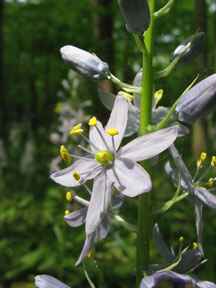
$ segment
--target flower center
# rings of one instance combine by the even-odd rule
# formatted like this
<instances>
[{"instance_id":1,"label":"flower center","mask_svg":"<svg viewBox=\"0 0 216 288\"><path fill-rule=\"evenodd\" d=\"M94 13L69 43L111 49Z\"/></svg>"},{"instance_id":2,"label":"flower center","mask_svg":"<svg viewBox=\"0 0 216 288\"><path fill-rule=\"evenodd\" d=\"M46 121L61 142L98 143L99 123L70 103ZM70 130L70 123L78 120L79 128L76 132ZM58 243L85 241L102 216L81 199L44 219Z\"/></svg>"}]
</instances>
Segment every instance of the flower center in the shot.
<instances>
[{"instance_id":1,"label":"flower center","mask_svg":"<svg viewBox=\"0 0 216 288\"><path fill-rule=\"evenodd\" d=\"M110 165L113 160L113 154L110 152L106 150L100 150L102 151L98 151L95 155L95 160L99 163L104 166L106 166Z\"/></svg>"}]
</instances>

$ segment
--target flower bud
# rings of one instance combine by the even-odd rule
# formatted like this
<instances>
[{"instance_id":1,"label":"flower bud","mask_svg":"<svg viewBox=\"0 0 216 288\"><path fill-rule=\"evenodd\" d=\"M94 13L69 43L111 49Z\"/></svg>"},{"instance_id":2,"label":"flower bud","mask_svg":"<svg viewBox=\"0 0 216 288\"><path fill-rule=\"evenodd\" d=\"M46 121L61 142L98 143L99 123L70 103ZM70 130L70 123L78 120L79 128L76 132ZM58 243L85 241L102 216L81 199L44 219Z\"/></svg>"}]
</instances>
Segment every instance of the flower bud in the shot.
<instances>
[{"instance_id":1,"label":"flower bud","mask_svg":"<svg viewBox=\"0 0 216 288\"><path fill-rule=\"evenodd\" d=\"M135 33L144 33L147 29L149 27L150 21L150 14L149 7L147 1L148 0L118 0L121 12L124 18L128 32Z\"/></svg>"},{"instance_id":2,"label":"flower bud","mask_svg":"<svg viewBox=\"0 0 216 288\"><path fill-rule=\"evenodd\" d=\"M109 68L108 64L104 62L99 58L95 55L71 45L63 46L60 50L61 55L64 61L70 64L74 70L84 75L98 80L99 79L105 79L109 73Z\"/></svg>"},{"instance_id":3,"label":"flower bud","mask_svg":"<svg viewBox=\"0 0 216 288\"><path fill-rule=\"evenodd\" d=\"M192 88L181 97L178 104L176 108L176 112L178 113L178 120L186 124L191 124L199 118L205 113L209 110L214 107L214 105L216 102L216 74L214 74L210 76L201 81Z\"/></svg>"},{"instance_id":4,"label":"flower bud","mask_svg":"<svg viewBox=\"0 0 216 288\"><path fill-rule=\"evenodd\" d=\"M200 32L198 33L197 33L184 40L182 43L177 46L173 53L173 58L175 58L180 57L182 62L187 62L193 57L197 55L203 50L204 42L205 35L204 32Z\"/></svg>"}]
</instances>

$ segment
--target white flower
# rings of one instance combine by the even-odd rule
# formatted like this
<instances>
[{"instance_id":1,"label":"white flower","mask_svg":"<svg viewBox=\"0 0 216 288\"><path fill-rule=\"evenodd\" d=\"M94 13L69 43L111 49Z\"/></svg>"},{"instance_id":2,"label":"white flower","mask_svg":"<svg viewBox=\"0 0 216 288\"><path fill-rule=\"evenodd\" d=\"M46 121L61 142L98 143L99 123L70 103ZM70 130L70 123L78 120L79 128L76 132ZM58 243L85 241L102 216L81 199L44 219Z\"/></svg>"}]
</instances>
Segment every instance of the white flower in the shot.
<instances>
[{"instance_id":1,"label":"white flower","mask_svg":"<svg viewBox=\"0 0 216 288\"><path fill-rule=\"evenodd\" d=\"M171 127L139 137L120 148L119 148L124 135L127 124L129 103L123 96L117 95L116 99L108 122L104 129L101 123L94 117L89 122L90 127L89 140L91 150L88 157L76 161L69 167L51 174L51 178L57 183L67 187L73 187L81 185L87 181L94 178L93 189L87 214L86 225L86 232L87 236L92 234L96 229L100 221L101 216L106 213L111 202L112 190L113 185L120 192L129 197L135 197L151 190L152 186L151 180L149 174L137 162L151 158L166 150L176 139L178 132L178 126ZM79 134L83 132L80 125L78 125L72 129L72 133Z\"/></svg>"}]
</instances>

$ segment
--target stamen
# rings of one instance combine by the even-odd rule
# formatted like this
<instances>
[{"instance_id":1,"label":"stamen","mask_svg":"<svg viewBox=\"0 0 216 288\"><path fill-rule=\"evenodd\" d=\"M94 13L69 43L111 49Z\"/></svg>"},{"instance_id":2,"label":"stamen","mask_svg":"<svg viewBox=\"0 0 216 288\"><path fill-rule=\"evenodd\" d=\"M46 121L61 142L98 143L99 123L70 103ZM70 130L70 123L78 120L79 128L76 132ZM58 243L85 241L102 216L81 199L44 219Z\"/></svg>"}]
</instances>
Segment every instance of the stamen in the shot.
<instances>
[{"instance_id":1,"label":"stamen","mask_svg":"<svg viewBox=\"0 0 216 288\"><path fill-rule=\"evenodd\" d=\"M108 135L113 137L119 135L119 133L118 129L114 128L110 128L106 130L106 134L108 134Z\"/></svg>"},{"instance_id":2,"label":"stamen","mask_svg":"<svg viewBox=\"0 0 216 288\"><path fill-rule=\"evenodd\" d=\"M211 188L213 187L216 181L216 179L214 178L210 178L207 183L208 187Z\"/></svg>"},{"instance_id":3,"label":"stamen","mask_svg":"<svg viewBox=\"0 0 216 288\"><path fill-rule=\"evenodd\" d=\"M99 134L101 138L104 143L105 147L106 145L107 150L111 150L110 149L103 135L100 130L97 126L94 127L98 130L97 131Z\"/></svg>"},{"instance_id":4,"label":"stamen","mask_svg":"<svg viewBox=\"0 0 216 288\"><path fill-rule=\"evenodd\" d=\"M197 162L197 168L202 168L204 163L207 158L207 153L203 152L200 154L200 156Z\"/></svg>"},{"instance_id":5,"label":"stamen","mask_svg":"<svg viewBox=\"0 0 216 288\"><path fill-rule=\"evenodd\" d=\"M63 145L60 146L60 151L59 152L62 159L62 160L66 161L70 161L71 160L71 156L67 148Z\"/></svg>"},{"instance_id":6,"label":"stamen","mask_svg":"<svg viewBox=\"0 0 216 288\"><path fill-rule=\"evenodd\" d=\"M88 125L91 126L96 126L97 124L97 118L95 117L93 117L89 120Z\"/></svg>"},{"instance_id":7,"label":"stamen","mask_svg":"<svg viewBox=\"0 0 216 288\"><path fill-rule=\"evenodd\" d=\"M84 151L90 154L94 155L94 153L88 149L82 146L83 145L78 145L79 148Z\"/></svg>"},{"instance_id":8,"label":"stamen","mask_svg":"<svg viewBox=\"0 0 216 288\"><path fill-rule=\"evenodd\" d=\"M74 202L75 202L82 205L83 206L88 207L89 205L89 201L86 200L76 195L73 196Z\"/></svg>"},{"instance_id":9,"label":"stamen","mask_svg":"<svg viewBox=\"0 0 216 288\"><path fill-rule=\"evenodd\" d=\"M162 98L164 93L163 89L161 89L157 90L154 94L155 104L156 107Z\"/></svg>"},{"instance_id":10,"label":"stamen","mask_svg":"<svg viewBox=\"0 0 216 288\"><path fill-rule=\"evenodd\" d=\"M82 134L84 130L82 128L82 124L80 124L82 123L78 124L71 128L69 133L71 136L76 135L81 135Z\"/></svg>"},{"instance_id":11,"label":"stamen","mask_svg":"<svg viewBox=\"0 0 216 288\"><path fill-rule=\"evenodd\" d=\"M203 161L205 161L207 157L207 153L203 152L202 152L200 156L200 160Z\"/></svg>"},{"instance_id":12,"label":"stamen","mask_svg":"<svg viewBox=\"0 0 216 288\"><path fill-rule=\"evenodd\" d=\"M193 241L192 249L195 250L199 248L199 247L198 243L194 242Z\"/></svg>"},{"instance_id":13,"label":"stamen","mask_svg":"<svg viewBox=\"0 0 216 288\"><path fill-rule=\"evenodd\" d=\"M64 215L65 213L65 216L69 215L71 212L69 210L65 210Z\"/></svg>"},{"instance_id":14,"label":"stamen","mask_svg":"<svg viewBox=\"0 0 216 288\"><path fill-rule=\"evenodd\" d=\"M81 176L79 172L78 171L74 171L72 174L72 175L77 182L80 182Z\"/></svg>"},{"instance_id":15,"label":"stamen","mask_svg":"<svg viewBox=\"0 0 216 288\"><path fill-rule=\"evenodd\" d=\"M211 166L214 167L216 167L216 156L212 156L211 162Z\"/></svg>"},{"instance_id":16,"label":"stamen","mask_svg":"<svg viewBox=\"0 0 216 288\"><path fill-rule=\"evenodd\" d=\"M74 193L69 191L67 192L66 193L65 197L68 202L72 202L72 201L74 197Z\"/></svg>"},{"instance_id":17,"label":"stamen","mask_svg":"<svg viewBox=\"0 0 216 288\"><path fill-rule=\"evenodd\" d=\"M114 167L114 165L112 168L114 176L116 177L116 179L118 182L120 186L120 189L124 189L124 187L121 182L118 176Z\"/></svg>"},{"instance_id":18,"label":"stamen","mask_svg":"<svg viewBox=\"0 0 216 288\"><path fill-rule=\"evenodd\" d=\"M118 94L124 98L129 102L132 102L134 100L134 96L130 94L123 91L120 91Z\"/></svg>"},{"instance_id":19,"label":"stamen","mask_svg":"<svg viewBox=\"0 0 216 288\"><path fill-rule=\"evenodd\" d=\"M97 146L85 136L83 134L79 135L90 145L93 147L95 148L93 149L99 150Z\"/></svg>"}]
</instances>

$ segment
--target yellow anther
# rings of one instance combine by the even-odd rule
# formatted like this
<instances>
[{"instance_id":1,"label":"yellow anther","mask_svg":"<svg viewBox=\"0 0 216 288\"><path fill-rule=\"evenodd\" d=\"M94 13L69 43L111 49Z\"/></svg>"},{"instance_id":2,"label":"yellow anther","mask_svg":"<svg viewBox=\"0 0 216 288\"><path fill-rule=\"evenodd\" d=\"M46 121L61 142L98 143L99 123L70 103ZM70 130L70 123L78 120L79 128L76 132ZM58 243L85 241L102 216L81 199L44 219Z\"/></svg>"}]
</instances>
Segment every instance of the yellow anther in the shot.
<instances>
[{"instance_id":1,"label":"yellow anther","mask_svg":"<svg viewBox=\"0 0 216 288\"><path fill-rule=\"evenodd\" d=\"M70 202L73 200L73 195L74 197L73 192L68 191L68 193L67 191L65 196L67 201Z\"/></svg>"},{"instance_id":2,"label":"yellow anther","mask_svg":"<svg viewBox=\"0 0 216 288\"><path fill-rule=\"evenodd\" d=\"M211 166L214 167L216 167L216 156L212 156L211 162Z\"/></svg>"},{"instance_id":3,"label":"yellow anther","mask_svg":"<svg viewBox=\"0 0 216 288\"><path fill-rule=\"evenodd\" d=\"M91 249L87 255L87 258L91 258L93 255L93 253Z\"/></svg>"},{"instance_id":4,"label":"yellow anther","mask_svg":"<svg viewBox=\"0 0 216 288\"><path fill-rule=\"evenodd\" d=\"M182 235L179 239L179 242L182 243L184 242L184 237Z\"/></svg>"},{"instance_id":5,"label":"yellow anther","mask_svg":"<svg viewBox=\"0 0 216 288\"><path fill-rule=\"evenodd\" d=\"M72 174L74 178L77 182L79 182L81 178L80 173L78 171L74 171Z\"/></svg>"},{"instance_id":6,"label":"yellow anther","mask_svg":"<svg viewBox=\"0 0 216 288\"><path fill-rule=\"evenodd\" d=\"M67 148L63 145L61 145L60 148L60 155L62 159L62 160L66 161L70 161L71 160L71 156Z\"/></svg>"},{"instance_id":7,"label":"yellow anther","mask_svg":"<svg viewBox=\"0 0 216 288\"><path fill-rule=\"evenodd\" d=\"M215 179L214 178L210 178L208 181L208 183L207 183L209 188L213 187L215 183Z\"/></svg>"},{"instance_id":8,"label":"yellow anther","mask_svg":"<svg viewBox=\"0 0 216 288\"><path fill-rule=\"evenodd\" d=\"M64 215L65 213L65 217L66 216L70 214L70 211L69 210L65 210Z\"/></svg>"},{"instance_id":9,"label":"yellow anther","mask_svg":"<svg viewBox=\"0 0 216 288\"><path fill-rule=\"evenodd\" d=\"M158 104L162 98L164 93L163 89L161 89L157 90L154 94L154 98L157 105Z\"/></svg>"},{"instance_id":10,"label":"yellow anther","mask_svg":"<svg viewBox=\"0 0 216 288\"><path fill-rule=\"evenodd\" d=\"M199 248L199 246L197 242L193 242L192 248L195 250Z\"/></svg>"},{"instance_id":11,"label":"yellow anther","mask_svg":"<svg viewBox=\"0 0 216 288\"><path fill-rule=\"evenodd\" d=\"M69 134L72 135L79 135L83 133L82 124L80 124L82 123L78 124L71 128Z\"/></svg>"},{"instance_id":12,"label":"yellow anther","mask_svg":"<svg viewBox=\"0 0 216 288\"><path fill-rule=\"evenodd\" d=\"M62 111L62 106L63 106L61 102L60 102L56 104L54 110L54 112L59 113Z\"/></svg>"},{"instance_id":13,"label":"yellow anther","mask_svg":"<svg viewBox=\"0 0 216 288\"><path fill-rule=\"evenodd\" d=\"M106 134L108 134L110 136L115 136L119 134L119 133L118 129L114 128L110 128L106 130Z\"/></svg>"},{"instance_id":14,"label":"yellow anther","mask_svg":"<svg viewBox=\"0 0 216 288\"><path fill-rule=\"evenodd\" d=\"M203 152L202 152L200 156L200 160L203 161L205 161L207 157L207 153Z\"/></svg>"},{"instance_id":15,"label":"yellow anther","mask_svg":"<svg viewBox=\"0 0 216 288\"><path fill-rule=\"evenodd\" d=\"M128 93L121 91L119 93L120 97L121 96L127 100L128 102L132 102L134 100L134 96Z\"/></svg>"},{"instance_id":16,"label":"yellow anther","mask_svg":"<svg viewBox=\"0 0 216 288\"><path fill-rule=\"evenodd\" d=\"M96 126L97 124L97 118L96 117L92 117L92 119L91 117L88 123L89 126Z\"/></svg>"}]
</instances>

